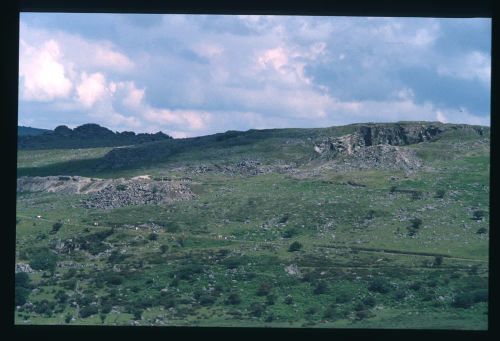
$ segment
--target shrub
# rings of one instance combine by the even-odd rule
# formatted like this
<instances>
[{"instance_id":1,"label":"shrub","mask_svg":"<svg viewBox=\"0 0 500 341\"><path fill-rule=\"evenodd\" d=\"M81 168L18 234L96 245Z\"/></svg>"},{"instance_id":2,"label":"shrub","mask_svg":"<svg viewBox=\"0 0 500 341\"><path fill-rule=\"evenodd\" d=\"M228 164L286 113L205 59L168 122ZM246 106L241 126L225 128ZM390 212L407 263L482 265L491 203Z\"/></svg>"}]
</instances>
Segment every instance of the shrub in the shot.
<instances>
[{"instance_id":1,"label":"shrub","mask_svg":"<svg viewBox=\"0 0 500 341\"><path fill-rule=\"evenodd\" d=\"M298 232L296 228L288 227L290 228L285 229L282 234L283 238L290 238L298 234Z\"/></svg>"},{"instance_id":2,"label":"shrub","mask_svg":"<svg viewBox=\"0 0 500 341\"><path fill-rule=\"evenodd\" d=\"M160 247L160 251L163 255L164 254L168 251L169 248L168 245L164 244L163 243Z\"/></svg>"},{"instance_id":3,"label":"shrub","mask_svg":"<svg viewBox=\"0 0 500 341\"><path fill-rule=\"evenodd\" d=\"M339 294L338 292L335 298L336 303L345 303L350 301L352 297L348 293L344 292L340 292Z\"/></svg>"},{"instance_id":4,"label":"shrub","mask_svg":"<svg viewBox=\"0 0 500 341\"><path fill-rule=\"evenodd\" d=\"M412 200L418 200L422 199L423 195L422 192L418 191L412 191L412 195L411 196Z\"/></svg>"},{"instance_id":5,"label":"shrub","mask_svg":"<svg viewBox=\"0 0 500 341\"><path fill-rule=\"evenodd\" d=\"M80 317L85 318L98 313L98 309L97 305L88 305L80 309L79 313L80 315Z\"/></svg>"},{"instance_id":6,"label":"shrub","mask_svg":"<svg viewBox=\"0 0 500 341\"><path fill-rule=\"evenodd\" d=\"M124 184L119 184L115 186L115 189L119 191L123 191L127 190L127 186Z\"/></svg>"},{"instance_id":7,"label":"shrub","mask_svg":"<svg viewBox=\"0 0 500 341\"><path fill-rule=\"evenodd\" d=\"M77 271L76 269L72 268L70 268L62 277L63 280L71 279L72 278L76 275Z\"/></svg>"},{"instance_id":8,"label":"shrub","mask_svg":"<svg viewBox=\"0 0 500 341\"><path fill-rule=\"evenodd\" d=\"M308 315L314 315L318 311L317 307L311 306L313 307L310 307L305 310L305 314Z\"/></svg>"},{"instance_id":9,"label":"shrub","mask_svg":"<svg viewBox=\"0 0 500 341\"><path fill-rule=\"evenodd\" d=\"M394 185L390 187L390 193L394 193L397 189L397 186Z\"/></svg>"},{"instance_id":10,"label":"shrub","mask_svg":"<svg viewBox=\"0 0 500 341\"><path fill-rule=\"evenodd\" d=\"M273 314L272 312L268 314L265 319L265 322L271 322L275 320L275 317L274 312Z\"/></svg>"},{"instance_id":11,"label":"shrub","mask_svg":"<svg viewBox=\"0 0 500 341\"><path fill-rule=\"evenodd\" d=\"M48 248L41 248L34 251L30 256L30 260L29 262L31 267L36 270L46 270L52 272L54 271L57 263L57 256L51 252Z\"/></svg>"},{"instance_id":12,"label":"shrub","mask_svg":"<svg viewBox=\"0 0 500 341\"><path fill-rule=\"evenodd\" d=\"M62 226L63 224L61 222L57 222L52 225L52 229L51 232L54 233L58 232Z\"/></svg>"},{"instance_id":13,"label":"shrub","mask_svg":"<svg viewBox=\"0 0 500 341\"><path fill-rule=\"evenodd\" d=\"M292 243L289 247L288 251L291 252L299 251L302 247L302 244L297 241L296 241Z\"/></svg>"},{"instance_id":14,"label":"shrub","mask_svg":"<svg viewBox=\"0 0 500 341\"><path fill-rule=\"evenodd\" d=\"M213 296L206 294L204 294L200 296L198 300L199 303L204 306L212 305L216 300Z\"/></svg>"},{"instance_id":15,"label":"shrub","mask_svg":"<svg viewBox=\"0 0 500 341\"><path fill-rule=\"evenodd\" d=\"M474 303L484 302L488 302L488 290L486 289L479 289L472 292L472 299Z\"/></svg>"},{"instance_id":16,"label":"shrub","mask_svg":"<svg viewBox=\"0 0 500 341\"><path fill-rule=\"evenodd\" d=\"M20 287L29 288L30 286L30 280L29 275L23 272L21 272L15 274L15 285L16 287Z\"/></svg>"},{"instance_id":17,"label":"shrub","mask_svg":"<svg viewBox=\"0 0 500 341\"><path fill-rule=\"evenodd\" d=\"M203 272L203 266L198 264L188 264L181 266L176 272L179 279L187 280L191 279L194 274L198 274Z\"/></svg>"},{"instance_id":18,"label":"shrub","mask_svg":"<svg viewBox=\"0 0 500 341\"><path fill-rule=\"evenodd\" d=\"M434 260L434 265L437 266L441 266L443 261L443 256L436 256Z\"/></svg>"},{"instance_id":19,"label":"shrub","mask_svg":"<svg viewBox=\"0 0 500 341\"><path fill-rule=\"evenodd\" d=\"M30 293L30 290L24 287L18 286L16 284L15 291L15 305L17 306L21 306L25 304L26 303Z\"/></svg>"},{"instance_id":20,"label":"shrub","mask_svg":"<svg viewBox=\"0 0 500 341\"><path fill-rule=\"evenodd\" d=\"M477 210L473 211L473 219L477 221L479 220L483 220L483 219L485 216L486 212L483 210Z\"/></svg>"},{"instance_id":21,"label":"shrub","mask_svg":"<svg viewBox=\"0 0 500 341\"><path fill-rule=\"evenodd\" d=\"M278 223L283 224L287 222L289 218L289 215L287 214L283 215L278 221Z\"/></svg>"},{"instance_id":22,"label":"shrub","mask_svg":"<svg viewBox=\"0 0 500 341\"><path fill-rule=\"evenodd\" d=\"M171 233L178 232L180 229L180 227L178 223L176 222L167 222L165 225L165 229L166 231Z\"/></svg>"},{"instance_id":23,"label":"shrub","mask_svg":"<svg viewBox=\"0 0 500 341\"><path fill-rule=\"evenodd\" d=\"M444 198L445 194L445 190L441 189L439 189L436 191L435 198Z\"/></svg>"},{"instance_id":24,"label":"shrub","mask_svg":"<svg viewBox=\"0 0 500 341\"><path fill-rule=\"evenodd\" d=\"M368 285L368 290L384 294L389 292L391 290L391 286L389 282L385 278L381 277L377 277Z\"/></svg>"},{"instance_id":25,"label":"shrub","mask_svg":"<svg viewBox=\"0 0 500 341\"><path fill-rule=\"evenodd\" d=\"M336 309L334 305L330 305L325 311L323 315L324 318L327 319L332 320L336 318L337 317L337 313Z\"/></svg>"},{"instance_id":26,"label":"shrub","mask_svg":"<svg viewBox=\"0 0 500 341\"><path fill-rule=\"evenodd\" d=\"M369 317L369 312L366 310L359 310L361 311L356 311L355 316L357 320L361 320L365 319Z\"/></svg>"},{"instance_id":27,"label":"shrub","mask_svg":"<svg viewBox=\"0 0 500 341\"><path fill-rule=\"evenodd\" d=\"M265 306L262 304L257 302L253 302L249 307L250 313L252 316L259 317L262 315L265 310Z\"/></svg>"},{"instance_id":28,"label":"shrub","mask_svg":"<svg viewBox=\"0 0 500 341\"><path fill-rule=\"evenodd\" d=\"M270 294L272 287L270 286L272 285L267 282L262 282L256 292L257 296L266 296L269 294Z\"/></svg>"},{"instance_id":29,"label":"shrub","mask_svg":"<svg viewBox=\"0 0 500 341\"><path fill-rule=\"evenodd\" d=\"M364 305L371 308L375 306L376 305L376 301L374 297L369 296L369 297L364 298L362 302Z\"/></svg>"},{"instance_id":30,"label":"shrub","mask_svg":"<svg viewBox=\"0 0 500 341\"><path fill-rule=\"evenodd\" d=\"M324 281L319 281L313 291L314 294L317 295L326 293L328 291L328 287L326 283Z\"/></svg>"},{"instance_id":31,"label":"shrub","mask_svg":"<svg viewBox=\"0 0 500 341\"><path fill-rule=\"evenodd\" d=\"M453 307L458 308L466 308L464 309L471 307L473 303L473 299L472 294L463 292L461 293L456 294L451 304Z\"/></svg>"},{"instance_id":32,"label":"shrub","mask_svg":"<svg viewBox=\"0 0 500 341\"><path fill-rule=\"evenodd\" d=\"M276 301L276 296L272 294L270 294L266 296L266 304L269 305L274 305Z\"/></svg>"},{"instance_id":33,"label":"shrub","mask_svg":"<svg viewBox=\"0 0 500 341\"><path fill-rule=\"evenodd\" d=\"M476 232L478 234L486 234L488 232L487 228L483 227L479 228Z\"/></svg>"},{"instance_id":34,"label":"shrub","mask_svg":"<svg viewBox=\"0 0 500 341\"><path fill-rule=\"evenodd\" d=\"M230 293L225 303L231 305L237 305L241 303L241 300L239 295L237 294L239 293Z\"/></svg>"},{"instance_id":35,"label":"shrub","mask_svg":"<svg viewBox=\"0 0 500 341\"><path fill-rule=\"evenodd\" d=\"M112 306L111 302L102 302L101 305L101 313L107 314L111 312L112 308Z\"/></svg>"},{"instance_id":36,"label":"shrub","mask_svg":"<svg viewBox=\"0 0 500 341\"><path fill-rule=\"evenodd\" d=\"M69 297L64 290L59 290L54 297L58 303L63 304L66 302Z\"/></svg>"},{"instance_id":37,"label":"shrub","mask_svg":"<svg viewBox=\"0 0 500 341\"><path fill-rule=\"evenodd\" d=\"M394 298L398 300L401 300L405 298L406 296L406 292L403 290L397 290L394 294Z\"/></svg>"},{"instance_id":38,"label":"shrub","mask_svg":"<svg viewBox=\"0 0 500 341\"><path fill-rule=\"evenodd\" d=\"M288 305L292 304L293 302L293 297L289 295L287 295L284 300L284 303Z\"/></svg>"},{"instance_id":39,"label":"shrub","mask_svg":"<svg viewBox=\"0 0 500 341\"><path fill-rule=\"evenodd\" d=\"M421 283L417 282L414 282L409 285L409 289L416 291L420 290L421 288Z\"/></svg>"},{"instance_id":40,"label":"shrub","mask_svg":"<svg viewBox=\"0 0 500 341\"><path fill-rule=\"evenodd\" d=\"M135 320L141 320L143 311L140 309L134 308L132 311L134 321Z\"/></svg>"},{"instance_id":41,"label":"shrub","mask_svg":"<svg viewBox=\"0 0 500 341\"><path fill-rule=\"evenodd\" d=\"M414 218L410 220L411 226L411 227L415 229L419 229L420 228L422 224L422 220L419 218Z\"/></svg>"},{"instance_id":42,"label":"shrub","mask_svg":"<svg viewBox=\"0 0 500 341\"><path fill-rule=\"evenodd\" d=\"M64 323L70 323L72 319L72 316L69 312L65 317L64 321L66 322Z\"/></svg>"}]
</instances>

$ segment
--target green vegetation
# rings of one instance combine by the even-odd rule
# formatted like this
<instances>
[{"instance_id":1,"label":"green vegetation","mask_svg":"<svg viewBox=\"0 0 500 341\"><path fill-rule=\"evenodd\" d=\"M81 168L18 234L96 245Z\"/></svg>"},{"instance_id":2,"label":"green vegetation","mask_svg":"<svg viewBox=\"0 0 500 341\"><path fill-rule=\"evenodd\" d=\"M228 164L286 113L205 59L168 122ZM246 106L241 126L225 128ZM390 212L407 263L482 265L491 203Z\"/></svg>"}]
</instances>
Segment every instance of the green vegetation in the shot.
<instances>
[{"instance_id":1,"label":"green vegetation","mask_svg":"<svg viewBox=\"0 0 500 341\"><path fill-rule=\"evenodd\" d=\"M127 178L147 174L156 182L183 181L197 196L185 200L172 200L160 205L127 206L110 209L88 209L80 203L89 195L52 192L18 192L16 228L16 263L30 266L34 271L16 273L16 324L122 325L375 328L485 329L487 325L489 198L489 135L443 133L442 138L403 147L416 153L425 166L413 172L372 167L343 172L327 168L331 162L317 159L310 140L353 133L354 126L320 129L251 130L246 132L229 132L196 139L169 140L123 148L53 149L19 150L19 175L55 175L64 183L71 174L99 178ZM249 172L226 171L226 167L248 160L257 160L264 171L258 173L253 166L237 166ZM108 167L111 157L120 161L115 168ZM200 165L215 169L207 172Z\"/></svg>"}]
</instances>

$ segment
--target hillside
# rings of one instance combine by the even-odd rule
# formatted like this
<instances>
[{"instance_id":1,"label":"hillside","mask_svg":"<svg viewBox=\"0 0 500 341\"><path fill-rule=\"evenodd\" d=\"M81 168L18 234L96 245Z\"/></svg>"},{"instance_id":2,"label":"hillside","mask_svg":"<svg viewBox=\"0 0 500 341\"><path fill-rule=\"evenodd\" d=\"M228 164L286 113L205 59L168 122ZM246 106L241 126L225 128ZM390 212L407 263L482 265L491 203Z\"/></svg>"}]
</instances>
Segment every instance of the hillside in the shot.
<instances>
[{"instance_id":1,"label":"hillside","mask_svg":"<svg viewBox=\"0 0 500 341\"><path fill-rule=\"evenodd\" d=\"M46 133L51 131L47 129L45 129L35 128L22 126L18 126L18 136L29 136L40 135Z\"/></svg>"},{"instance_id":2,"label":"hillside","mask_svg":"<svg viewBox=\"0 0 500 341\"><path fill-rule=\"evenodd\" d=\"M18 133L18 149L32 149L30 150L56 148L61 149L84 148L117 146L132 145L149 142L171 139L171 137L161 132L150 134L142 133L138 134L126 131L122 132L114 132L108 129L95 124L89 123L71 129L63 125L57 127L52 131L42 131L41 129L29 128L30 130L18 128L24 134ZM29 135L25 132L31 132Z\"/></svg>"},{"instance_id":3,"label":"hillside","mask_svg":"<svg viewBox=\"0 0 500 341\"><path fill-rule=\"evenodd\" d=\"M232 131L202 137L139 142L117 147L110 145L85 148L80 145L49 148L50 140L31 140L31 149L19 148L18 155L16 250L16 324L146 325L371 328L483 329L487 328L490 131L488 127L432 122L400 122L396 123L362 123L330 128ZM111 134L101 127L103 137Z\"/></svg>"}]
</instances>

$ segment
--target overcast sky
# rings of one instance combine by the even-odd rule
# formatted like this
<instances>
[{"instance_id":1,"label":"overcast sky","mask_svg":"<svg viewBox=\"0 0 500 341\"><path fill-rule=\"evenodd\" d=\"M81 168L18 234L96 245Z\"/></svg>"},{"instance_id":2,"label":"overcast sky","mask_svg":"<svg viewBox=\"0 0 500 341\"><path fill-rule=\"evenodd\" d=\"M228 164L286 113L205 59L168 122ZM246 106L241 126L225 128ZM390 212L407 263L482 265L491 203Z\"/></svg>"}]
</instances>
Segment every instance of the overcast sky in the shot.
<instances>
[{"instance_id":1,"label":"overcast sky","mask_svg":"<svg viewBox=\"0 0 500 341\"><path fill-rule=\"evenodd\" d=\"M72 127L92 121L116 131L156 132L160 130L176 137L196 136L231 130L295 127L322 127L360 122L391 122L401 120L422 120L490 125L491 19L378 18L193 15L73 14L22 13L20 27L19 124L50 129L62 124Z\"/></svg>"}]
</instances>

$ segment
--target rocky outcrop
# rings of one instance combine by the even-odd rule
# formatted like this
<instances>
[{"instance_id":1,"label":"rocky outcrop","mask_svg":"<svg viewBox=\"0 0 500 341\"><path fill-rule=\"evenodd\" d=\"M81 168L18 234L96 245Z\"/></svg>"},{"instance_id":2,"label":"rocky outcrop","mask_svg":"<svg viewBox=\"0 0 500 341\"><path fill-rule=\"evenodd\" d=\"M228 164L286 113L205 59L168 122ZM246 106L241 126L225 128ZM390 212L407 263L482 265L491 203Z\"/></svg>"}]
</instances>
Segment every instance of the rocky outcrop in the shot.
<instances>
[{"instance_id":1,"label":"rocky outcrop","mask_svg":"<svg viewBox=\"0 0 500 341\"><path fill-rule=\"evenodd\" d=\"M88 196L82 200L82 206L86 208L92 208L109 209L132 205L146 205L151 204L156 205L168 203L175 201L191 199L195 197L188 184L183 181L172 180L164 181L151 180L148 176L140 176L130 179L98 179L75 176L51 176L47 177L22 177L17 180L17 192L52 192L64 194L87 194Z\"/></svg>"},{"instance_id":2,"label":"rocky outcrop","mask_svg":"<svg viewBox=\"0 0 500 341\"><path fill-rule=\"evenodd\" d=\"M142 133L138 134L126 131L122 132L114 132L109 129L93 123L85 124L72 129L64 125L57 126L53 131L46 131L42 134L32 135L18 135L18 148L23 149L78 148L86 148L112 146L120 146L131 145L172 139L173 138L161 132L153 134Z\"/></svg>"},{"instance_id":3,"label":"rocky outcrop","mask_svg":"<svg viewBox=\"0 0 500 341\"><path fill-rule=\"evenodd\" d=\"M361 126L353 133L338 137L331 137L318 141L314 145L314 149L318 154L327 158L334 158L340 155L351 155L362 148L367 147L380 145L401 146L413 144L428 141L445 131L443 127L432 125L402 125L396 124L390 125L377 125L365 125Z\"/></svg>"}]
</instances>

